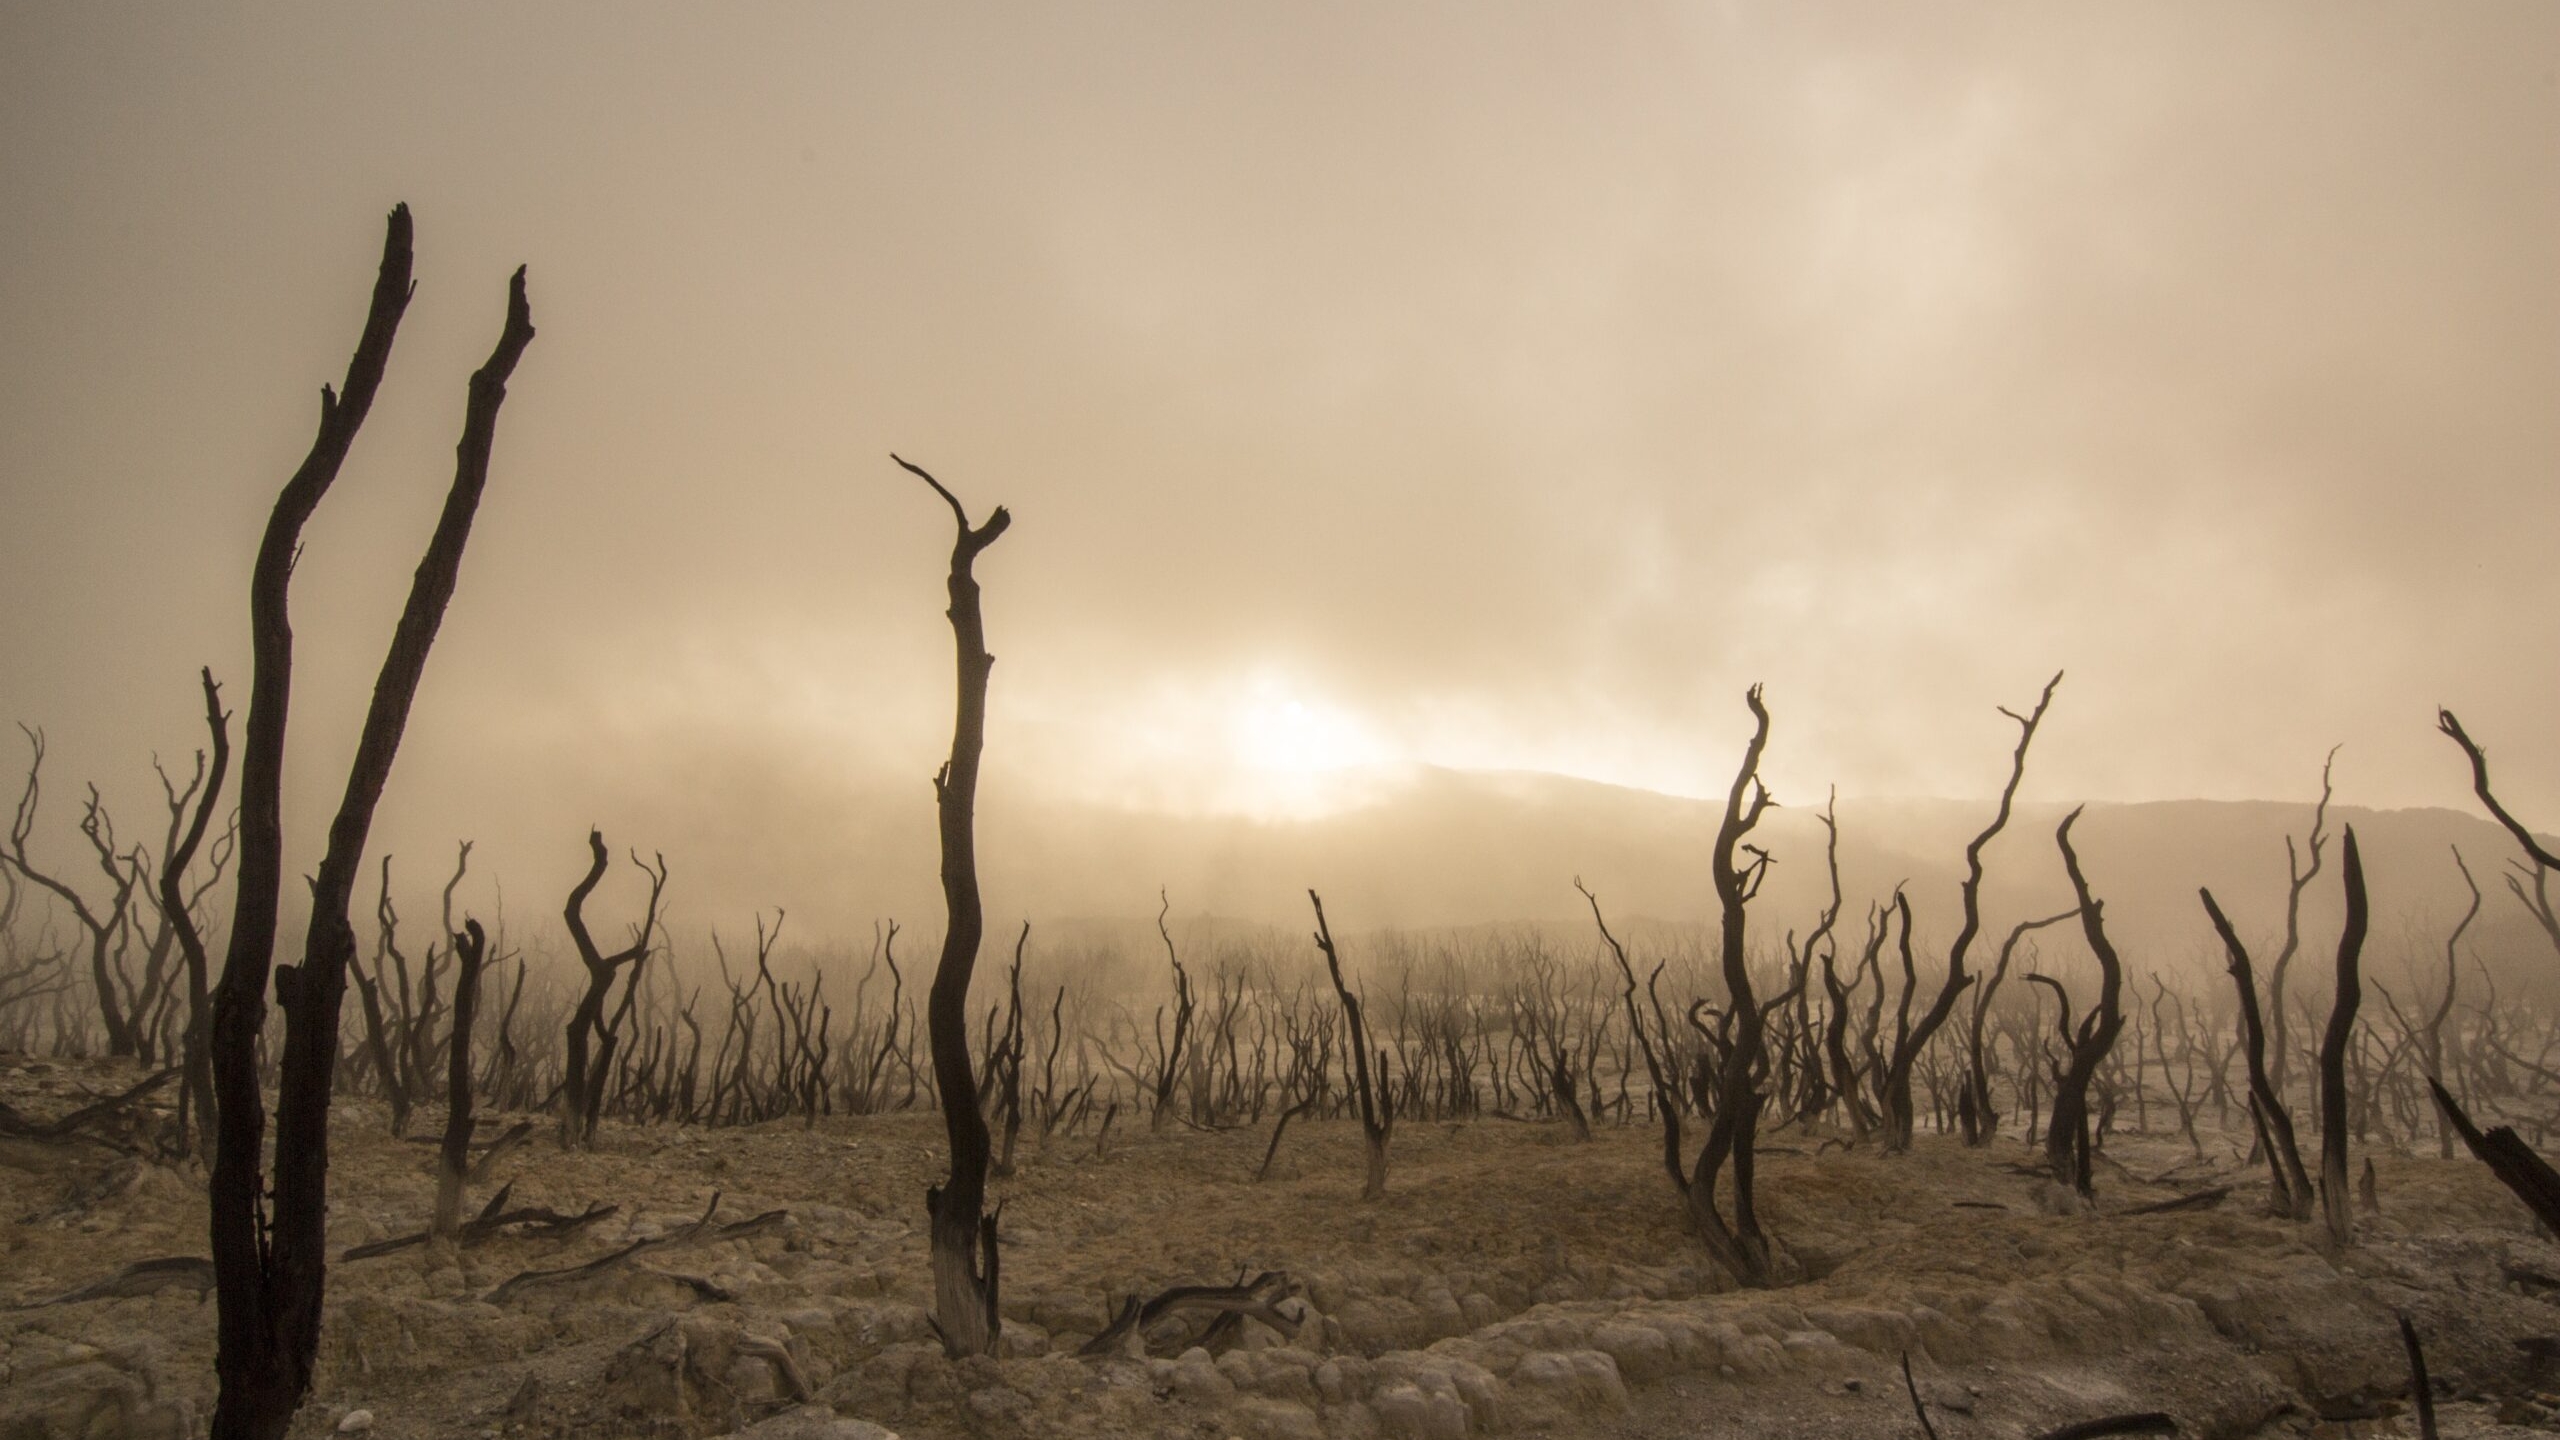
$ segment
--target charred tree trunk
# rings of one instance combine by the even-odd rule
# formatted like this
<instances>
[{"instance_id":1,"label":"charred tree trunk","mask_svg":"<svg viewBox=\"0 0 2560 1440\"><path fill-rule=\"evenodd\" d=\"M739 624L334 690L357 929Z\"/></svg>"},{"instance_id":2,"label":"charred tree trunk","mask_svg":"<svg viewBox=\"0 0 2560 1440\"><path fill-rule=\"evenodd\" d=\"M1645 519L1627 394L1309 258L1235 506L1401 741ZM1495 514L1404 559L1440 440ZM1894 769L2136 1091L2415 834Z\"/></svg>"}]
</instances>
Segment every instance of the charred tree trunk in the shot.
<instances>
[{"instance_id":1,"label":"charred tree trunk","mask_svg":"<svg viewBox=\"0 0 2560 1440\"><path fill-rule=\"evenodd\" d=\"M2355 834L2352 825L2343 828L2342 863L2345 891L2345 919L2337 957L2336 989L2319 1059L2323 1153L2321 1185L2322 1208L2330 1244L2343 1247L2351 1239L2352 1227L2348 1179L2348 1111L2345 1061L2361 999L2360 956L2368 925L2367 893Z\"/></svg>"},{"instance_id":2,"label":"charred tree trunk","mask_svg":"<svg viewBox=\"0 0 2560 1440\"><path fill-rule=\"evenodd\" d=\"M437 1236L451 1236L458 1222L463 1185L469 1166L468 1154L473 1125L471 1046L482 969L487 953L487 937L477 920L466 920L464 931L451 937L459 965L452 1003L452 1027L448 1060L448 1117L439 1152L438 1185L430 1231Z\"/></svg>"},{"instance_id":3,"label":"charred tree trunk","mask_svg":"<svg viewBox=\"0 0 2560 1440\"><path fill-rule=\"evenodd\" d=\"M993 1353L999 1332L996 1216L982 1214L992 1147L968 1050L968 992L983 931L983 911L974 854L974 801L983 746L988 684L993 658L986 648L979 589L972 564L1010 525L1010 512L1000 506L975 528L958 498L927 471L893 455L898 464L925 481L950 507L957 526L947 585L957 664L955 724L950 758L934 780L947 922L927 1009L928 1038L951 1154L950 1178L927 1192L936 1322L946 1353L953 1358Z\"/></svg>"},{"instance_id":4,"label":"charred tree trunk","mask_svg":"<svg viewBox=\"0 0 2560 1440\"><path fill-rule=\"evenodd\" d=\"M2290 1014L2286 1002L2286 989L2291 963L2299 951L2301 899L2323 868L2327 843L2326 814L2333 792L2331 780L2335 753L2334 747L2323 765L2322 793L2315 807L2311 828L2300 851L2287 835L2288 883L2284 939L2267 973L2267 1022L2270 1026L2268 1070L2274 1093L2281 1098L2286 1093L2291 1071Z\"/></svg>"},{"instance_id":5,"label":"charred tree trunk","mask_svg":"<svg viewBox=\"0 0 2560 1440\"><path fill-rule=\"evenodd\" d=\"M1196 1007L1194 996L1167 925L1169 894L1160 888L1160 911L1156 923L1174 977L1176 1003L1173 1029L1169 1041L1158 1031L1158 1049L1161 1065L1153 1087L1151 1129L1161 1132L1168 1118L1171 1099L1180 1074L1180 1066ZM1161 1028L1163 1012L1159 1009L1156 1021Z\"/></svg>"},{"instance_id":6,"label":"charred tree trunk","mask_svg":"<svg viewBox=\"0 0 2560 1440\"><path fill-rule=\"evenodd\" d=\"M2094 1195L2087 1135L2089 1085L2121 1031L2122 964L2104 928L2102 903L2092 896L2069 835L2081 812L2077 808L2059 825L2056 837L2077 901L2085 938L2101 969L2099 997L2070 1039L2069 1061L2055 1089L2046 1136L2047 1168L2057 1183L2068 1184L2085 1199Z\"/></svg>"},{"instance_id":7,"label":"charred tree trunk","mask_svg":"<svg viewBox=\"0 0 2560 1440\"><path fill-rule=\"evenodd\" d=\"M1362 1198L1365 1202L1382 1199L1386 1189L1388 1146L1394 1119L1394 1101L1382 1075L1372 1075L1369 1035L1360 1001L1347 986L1318 894L1310 888L1309 897L1317 918L1316 942L1327 963L1328 972L1345 1016L1349 1053L1366 1150L1366 1173Z\"/></svg>"},{"instance_id":8,"label":"charred tree trunk","mask_svg":"<svg viewBox=\"0 0 2560 1440\"><path fill-rule=\"evenodd\" d=\"M2252 1116L2259 1143L2270 1163L2273 1208L2297 1221L2307 1221L2311 1216L2312 1192L2290 1116L2272 1082L2267 1061L2265 1036L2250 957L2239 936L2207 888L2198 893L2229 957L2229 971L2237 989L2243 1052L2248 1071Z\"/></svg>"},{"instance_id":9,"label":"charred tree trunk","mask_svg":"<svg viewBox=\"0 0 2560 1440\"><path fill-rule=\"evenodd\" d=\"M2441 1115L2467 1147L2529 1209L2546 1229L2560 1234L2560 1173L2531 1149L2509 1126L2494 1126L2483 1133L2435 1076L2428 1076L2429 1091Z\"/></svg>"},{"instance_id":10,"label":"charred tree trunk","mask_svg":"<svg viewBox=\"0 0 2560 1440\"><path fill-rule=\"evenodd\" d=\"M600 831L590 828L590 868L568 897L563 918L588 976L588 987L566 1026L560 1138L564 1149L593 1143L601 1112L603 1087L618 1038L618 1026L607 1024L604 1012L615 972L625 963L636 966L631 984L637 985L636 967L644 962L654 942L654 931L668 871L662 853L653 868L633 855L632 860L652 881L642 923L636 928L632 944L608 956L600 951L584 918L584 905L604 875L609 859Z\"/></svg>"},{"instance_id":11,"label":"charred tree trunk","mask_svg":"<svg viewBox=\"0 0 2560 1440\"><path fill-rule=\"evenodd\" d=\"M459 567L489 467L496 417L514 367L533 335L521 269L512 280L505 327L491 358L472 378L456 475L385 659L314 888L312 914L303 963L271 970L286 1022L278 1098L271 1212L260 1170L265 1115L256 1072L256 1047L272 963L282 855L280 788L292 657L286 593L301 528L330 486L376 392L411 285L411 224L403 206L392 214L369 319L347 377L345 399L324 390L320 433L307 459L279 497L263 539L252 581L253 679L243 770L242 836L232 940L215 1000L213 1062L220 1131L211 1195L211 1236L218 1300L216 1440L280 1440L309 1385L317 1349L324 1288L328 1118L346 968L356 946L348 906L369 828Z\"/></svg>"},{"instance_id":12,"label":"charred tree trunk","mask_svg":"<svg viewBox=\"0 0 2560 1440\"><path fill-rule=\"evenodd\" d=\"M1020 979L1023 955L1031 925L1026 920L1019 934L1007 978L1007 1019L996 1049L1000 1064L997 1072L998 1104L1004 1123L1001 1148L996 1153L993 1169L995 1178L1009 1178L1015 1173L1015 1158L1023 1116L1021 1081L1026 1044Z\"/></svg>"},{"instance_id":13,"label":"charred tree trunk","mask_svg":"<svg viewBox=\"0 0 2560 1440\"><path fill-rule=\"evenodd\" d=\"M1756 1082L1766 1043L1765 1019L1751 987L1746 951L1746 907L1767 875L1768 855L1745 840L1772 802L1757 773L1771 725L1759 685L1745 692L1756 725L1729 793L1711 856L1711 876L1720 908L1719 956L1729 1001L1721 1026L1721 1052L1713 1074L1713 1110L1706 1142L1685 1188L1691 1217L1708 1248L1741 1285L1758 1288L1775 1283L1772 1252L1756 1214L1754 1147L1757 1121L1765 1099ZM1729 1163L1731 1170L1732 1214L1729 1222L1717 1202L1718 1178Z\"/></svg>"},{"instance_id":14,"label":"charred tree trunk","mask_svg":"<svg viewBox=\"0 0 2560 1440\"><path fill-rule=\"evenodd\" d=\"M211 1013L209 958L181 882L202 843L227 774L230 751L227 715L220 707L219 689L208 667L200 673L212 750L211 766L187 831L165 856L158 884L162 907L182 952L187 973L189 1011L182 1052L183 1080L196 1127L207 1137L212 1136L215 1111L208 1046Z\"/></svg>"}]
</instances>

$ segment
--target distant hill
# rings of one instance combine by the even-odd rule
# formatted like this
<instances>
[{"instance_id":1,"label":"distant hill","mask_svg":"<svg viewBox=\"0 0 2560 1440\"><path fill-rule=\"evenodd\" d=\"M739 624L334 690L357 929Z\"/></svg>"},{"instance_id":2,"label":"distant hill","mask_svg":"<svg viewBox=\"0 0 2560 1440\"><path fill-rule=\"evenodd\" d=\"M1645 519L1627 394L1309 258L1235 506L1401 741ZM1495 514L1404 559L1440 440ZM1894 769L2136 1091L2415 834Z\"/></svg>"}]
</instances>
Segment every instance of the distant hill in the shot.
<instances>
[{"instance_id":1,"label":"distant hill","mask_svg":"<svg viewBox=\"0 0 2560 1440\"><path fill-rule=\"evenodd\" d=\"M1169 887L1178 911L1302 925L1307 886L1321 889L1337 925L1425 927L1512 920L1587 926L1577 875L1599 894L1614 919L1703 922L1714 908L1707 864L1718 804L1549 775L1420 770L1385 788L1371 804L1322 818L1282 822L1058 809L989 816L989 892L1032 914L1095 914L1097 896L1134 894L1152 902L1157 883ZM2120 949L2157 963L2220 955L2195 893L2210 885L2247 938L2280 934L2288 833L2300 844L2313 818L2306 803L2187 801L2089 805L2073 836ZM2382 811L2333 804L2327 865L2305 899L2304 944L2326 964L2341 920L2338 833L2356 827L2377 919L2371 954L2440 957L2444 935L2468 901L2452 852L2458 844L2486 896L2472 935L2484 953L2515 951L2560 970L2501 880L2514 844L2493 822L2444 808ZM1964 845L1991 817L1989 801L1842 799L1838 811L1845 928L1861 928L1866 906L1907 881L1922 940L1944 944L1956 930ZM2071 897L2053 836L2067 806L2024 804L1986 853L1985 922L1994 927L2067 908ZM1754 836L1776 859L1757 909L1771 935L1811 926L1827 895L1823 833L1814 810L1774 808Z\"/></svg>"},{"instance_id":2,"label":"distant hill","mask_svg":"<svg viewBox=\"0 0 2560 1440\"><path fill-rule=\"evenodd\" d=\"M978 836L992 938L1031 918L1053 942L1080 920L1147 938L1162 886L1178 922L1210 917L1303 930L1308 887L1320 889L1337 926L1350 931L1532 921L1587 935L1588 913L1571 884L1578 875L1600 895L1614 921L1697 925L1713 911L1707 864L1718 804L1547 774L1417 768L1372 776L1367 803L1313 819L1265 820L1020 801L1018 783L988 787ZM885 788L709 749L692 761L614 783L615 809L596 817L615 849L663 850L675 871L669 898L679 925L745 931L750 913L788 907L791 943L868 944L874 919L895 916L918 938L939 932L932 794L922 781ZM2183 800L2091 805L2074 833L2121 950L2145 964L2220 960L2194 892L2209 884L2253 943L2280 931L2287 835L2303 836L2312 816L2307 802ZM2388 985L2404 952L2434 958L2466 899L2450 850L2459 844L2487 897L2473 940L2484 956L2513 955L2521 973L2560 976L2560 965L2502 883L2514 844L2487 818L2449 808L2382 811L2335 805L2331 828L2357 827L2378 916L2373 950ZM559 902L584 865L584 824L561 825L549 774L531 767L506 791L523 808L440 812L432 795L413 796L398 837L402 880L429 909L457 836L475 835L474 885L500 885L527 939L556 928ZM1860 935L1867 906L1908 881L1922 941L1943 945L1955 932L1963 846L1991 815L1989 800L1847 798L1838 803L1845 929ZM2026 803L1987 853L1986 925L1998 927L2067 907L2069 893L2052 837L2065 806ZM1811 927L1825 897L1822 830L1808 796L1784 795L1755 835L1777 862L1755 912L1768 938ZM2335 942L2340 896L2334 841L2329 866L2308 897L2305 944L2323 959ZM593 914L618 917L630 878L619 863Z\"/></svg>"}]
</instances>

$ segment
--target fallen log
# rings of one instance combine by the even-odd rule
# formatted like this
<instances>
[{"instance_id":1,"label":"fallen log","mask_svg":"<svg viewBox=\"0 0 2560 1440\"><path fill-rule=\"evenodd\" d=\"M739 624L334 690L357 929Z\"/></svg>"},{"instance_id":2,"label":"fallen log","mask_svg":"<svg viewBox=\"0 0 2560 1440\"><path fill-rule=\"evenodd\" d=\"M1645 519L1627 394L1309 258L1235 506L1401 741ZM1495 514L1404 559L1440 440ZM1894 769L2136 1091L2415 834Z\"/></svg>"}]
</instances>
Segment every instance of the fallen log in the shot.
<instances>
[{"instance_id":1,"label":"fallen log","mask_svg":"<svg viewBox=\"0 0 2560 1440\"><path fill-rule=\"evenodd\" d=\"M2101 1437L2124 1435L2177 1434L2177 1425L2173 1418L2164 1412L2141 1412L2100 1418L2064 1426L2043 1433L2037 1440L2097 1440Z\"/></svg>"},{"instance_id":2,"label":"fallen log","mask_svg":"<svg viewBox=\"0 0 2560 1440\"><path fill-rule=\"evenodd\" d=\"M2226 1184L2167 1200L2130 1208L2116 1213L2121 1216L2137 1216L2207 1210L2216 1207L2231 1193L2233 1186Z\"/></svg>"},{"instance_id":3,"label":"fallen log","mask_svg":"<svg viewBox=\"0 0 2560 1440\"><path fill-rule=\"evenodd\" d=\"M198 1257L166 1257L136 1261L106 1278L50 1298L6 1307L15 1312L113 1298L136 1298L181 1285L194 1287L201 1298L214 1284L212 1261Z\"/></svg>"},{"instance_id":4,"label":"fallen log","mask_svg":"<svg viewBox=\"0 0 2560 1440\"><path fill-rule=\"evenodd\" d=\"M74 1110L50 1122L33 1122L0 1100L0 1136L37 1141L59 1141L74 1138L81 1129L109 1117L161 1087L182 1073L179 1067L170 1067L157 1072L125 1091Z\"/></svg>"},{"instance_id":5,"label":"fallen log","mask_svg":"<svg viewBox=\"0 0 2560 1440\"><path fill-rule=\"evenodd\" d=\"M1132 1332L1141 1336L1159 1320L1186 1313L1212 1313L1217 1317L1195 1342L1205 1347L1212 1337L1227 1338L1247 1318L1258 1320L1285 1337L1294 1338L1300 1322L1275 1310L1276 1302L1288 1295L1289 1283L1284 1271L1267 1271L1248 1282L1231 1286L1185 1286L1169 1288L1141 1304L1134 1295L1124 1302L1109 1324L1079 1350L1079 1356L1108 1356Z\"/></svg>"},{"instance_id":6,"label":"fallen log","mask_svg":"<svg viewBox=\"0 0 2560 1440\"><path fill-rule=\"evenodd\" d=\"M769 1232L788 1219L788 1210L774 1210L743 1220L715 1227L712 1221L723 1194L715 1191L701 1216L680 1229L661 1236L635 1240L618 1250L580 1265L543 1270L529 1270L509 1278L482 1298L490 1304L543 1284L572 1282L598 1275L650 1250L683 1248L703 1241L742 1239ZM669 1272L653 1272L694 1289L707 1299L722 1300L734 1297L709 1282ZM603 1207L601 1211L566 1219L570 1225L583 1225L612 1212L612 1207Z\"/></svg>"}]
</instances>

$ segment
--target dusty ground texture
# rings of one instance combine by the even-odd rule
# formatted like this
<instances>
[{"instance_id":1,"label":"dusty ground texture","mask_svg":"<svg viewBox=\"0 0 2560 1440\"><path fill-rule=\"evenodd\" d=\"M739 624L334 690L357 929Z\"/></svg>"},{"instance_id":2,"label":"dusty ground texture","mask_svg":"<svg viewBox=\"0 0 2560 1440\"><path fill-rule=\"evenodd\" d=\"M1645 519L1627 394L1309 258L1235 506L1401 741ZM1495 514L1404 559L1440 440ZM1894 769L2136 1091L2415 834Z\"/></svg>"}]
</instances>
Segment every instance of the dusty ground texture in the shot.
<instances>
[{"instance_id":1,"label":"dusty ground texture","mask_svg":"<svg viewBox=\"0 0 2560 1440\"><path fill-rule=\"evenodd\" d=\"M1777 1292L1733 1292L1682 1229L1650 1129L1606 1129L1585 1145L1556 1128L1498 1121L1397 1130L1388 1199L1362 1205L1356 1125L1292 1125L1269 1180L1252 1183L1269 1131L1122 1133L1027 1146L1020 1174L1002 1183L1005 1356L953 1365L928 1330L922 1192L942 1168L939 1120L910 1114L724 1131L612 1130L591 1154L536 1144L500 1164L515 1205L620 1209L565 1240L514 1235L333 1265L320 1374L297 1435L520 1437L1122 1437L1899 1437L1920 1435L1898 1366L1905 1352L1944 1440L2022 1436L2112 1412L2166 1410L2188 1436L2417 1434L2393 1311L2407 1312L2426 1341L2447 1436L2560 1430L2535 1338L2560 1334L2560 1308L2506 1278L2505 1265L2560 1275L2560 1253L2478 1165L2377 1155L2379 1207L2344 1256L2324 1255L2309 1229L2261 1217L2259 1176L2195 1163L2182 1142L2116 1136L2096 1213L2063 1213L2014 1140L1980 1152L1935 1139L1894 1160L1791 1131L1773 1139L1761 1176L1767 1226L1808 1279ZM0 1439L200 1434L212 1400L213 1307L193 1288L45 1304L138 1260L206 1254L202 1176L103 1150L17 1144L0 1153L0 1302L25 1306L0 1314ZM1250 1323L1221 1351L1076 1359L1116 1297L1270 1269L1291 1277L1293 1336ZM337 1115L331 1229L341 1248L422 1228L431 1196L430 1149L390 1139L380 1109L354 1102ZM31 1117L57 1114L130 1081L128 1071L0 1057L0 1091ZM787 1210L753 1235L650 1248L590 1277L501 1287L522 1272L571 1266L697 1221L717 1191L716 1224ZM2114 1212L2236 1178L2232 1199L2209 1211L2134 1217Z\"/></svg>"}]
</instances>

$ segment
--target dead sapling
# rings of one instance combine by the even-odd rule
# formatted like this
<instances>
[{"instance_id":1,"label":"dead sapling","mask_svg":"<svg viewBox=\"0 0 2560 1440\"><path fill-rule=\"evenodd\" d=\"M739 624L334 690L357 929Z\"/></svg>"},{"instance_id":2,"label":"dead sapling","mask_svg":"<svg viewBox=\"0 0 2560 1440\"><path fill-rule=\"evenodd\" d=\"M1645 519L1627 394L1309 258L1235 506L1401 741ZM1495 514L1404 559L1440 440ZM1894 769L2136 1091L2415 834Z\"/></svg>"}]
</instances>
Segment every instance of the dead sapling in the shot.
<instances>
[{"instance_id":1,"label":"dead sapling","mask_svg":"<svg viewBox=\"0 0 2560 1440\"><path fill-rule=\"evenodd\" d=\"M2331 1013L2319 1055L2322 1144L2321 1202L2329 1244L2343 1248L2352 1238L2352 1214L2348 1183L2349 1107L2345 1067L2361 996L2360 958L2368 927L2368 904L2362 865L2353 826L2346 826L2343 834L2342 867L2345 890L2345 919L2337 955L2336 976Z\"/></svg>"},{"instance_id":2,"label":"dead sapling","mask_svg":"<svg viewBox=\"0 0 2560 1440\"><path fill-rule=\"evenodd\" d=\"M1169 896L1160 888L1160 909L1156 924L1174 978L1175 1000L1173 1027L1169 1038L1164 1034L1165 1009L1159 1005L1154 1016L1157 1068L1150 1085L1152 1106L1151 1129L1161 1131L1170 1115L1173 1091L1182 1072L1182 1061L1196 1009L1194 993L1167 926Z\"/></svg>"},{"instance_id":3,"label":"dead sapling","mask_svg":"<svg viewBox=\"0 0 2560 1440\"><path fill-rule=\"evenodd\" d=\"M2063 676L2059 671L2048 682L2032 711L2023 716L2002 706L1999 712L2020 727L2011 767L1992 820L1965 848L1966 877L1961 886L1961 924L1947 957L1947 971L1937 995L1917 1023L1906 1028L1898 1022L1894 1046L1884 1070L1879 1106L1883 1127L1883 1147L1888 1155L1909 1150L1914 1134L1912 1067L1953 1012L1960 995L1975 979L1965 971L1966 958L1981 929L1980 893L1984 877L1983 851L2006 827L2024 774L2029 748ZM1896 900L1901 909L1905 971L1904 1006L1907 1012L1910 994L1910 914L1907 900L1897 891Z\"/></svg>"},{"instance_id":4,"label":"dead sapling","mask_svg":"<svg viewBox=\"0 0 2560 1440\"><path fill-rule=\"evenodd\" d=\"M465 919L463 931L451 937L458 964L452 1006L452 1029L448 1054L447 1121L438 1154L438 1182L430 1229L439 1236L450 1236L458 1223L464 1185L470 1169L470 1145L473 1129L473 1102L471 1046L482 973L488 949L486 933L476 919Z\"/></svg>"},{"instance_id":5,"label":"dead sapling","mask_svg":"<svg viewBox=\"0 0 2560 1440\"><path fill-rule=\"evenodd\" d=\"M32 750L26 780L0 861L66 905L87 941L89 968L101 1023L106 1030L109 1056L137 1056L139 1048L128 975L121 974L121 949L117 942L124 937L131 919L130 906L141 875L138 866L128 866L96 786L90 785L79 827L108 883L106 899L95 906L72 885L32 862L27 847L41 800L40 771L47 751L44 731L19 725Z\"/></svg>"},{"instance_id":6,"label":"dead sapling","mask_svg":"<svg viewBox=\"0 0 2560 1440\"><path fill-rule=\"evenodd\" d=\"M2061 823L2055 835L2078 905L2084 937L2100 968L2099 997L2076 1029L2070 1027L2067 997L2062 1012L2069 1058L2055 1086L2045 1144L2048 1172L2056 1183L2069 1186L2084 1199L2093 1198L2092 1141L2088 1099L2092 1079L2112 1048L2122 1028L2121 989L2124 969L2103 924L2103 903L2093 896L2071 841L2071 831L2083 811L2075 808ZM2048 976L2031 977L2049 985L2061 996L2062 987Z\"/></svg>"},{"instance_id":7,"label":"dead sapling","mask_svg":"<svg viewBox=\"0 0 2560 1440\"><path fill-rule=\"evenodd\" d=\"M204 841L228 771L230 753L228 715L221 709L219 688L208 667L200 671L211 751L210 767L194 792L196 800L192 822L165 851L158 882L161 907L175 935L184 962L188 989L188 1017L182 1049L186 1096L181 1115L191 1114L194 1127L211 1139L214 1109L208 1043L211 1013L209 956L193 910L202 892L187 894L183 879ZM236 846L236 818L225 838ZM217 879L224 864L218 857L213 866ZM189 1142L182 1126L180 1144L183 1150ZM218 844L218 852L232 847Z\"/></svg>"},{"instance_id":8,"label":"dead sapling","mask_svg":"<svg viewBox=\"0 0 2560 1440\"><path fill-rule=\"evenodd\" d=\"M1350 1065L1364 1138L1366 1166L1362 1200L1375 1201L1385 1196L1388 1168L1388 1144L1396 1116L1393 1096L1381 1075L1372 1075L1370 1037L1360 998L1348 987L1319 895L1311 888L1308 893L1316 918L1315 942L1324 958L1345 1020ZM1377 1059L1381 1071L1387 1062L1382 1050Z\"/></svg>"},{"instance_id":9,"label":"dead sapling","mask_svg":"<svg viewBox=\"0 0 2560 1440\"><path fill-rule=\"evenodd\" d=\"M563 1149L592 1145L600 1118L604 1087L619 1040L619 1026L606 1023L605 1007L615 975L624 964L635 967L625 986L625 1010L638 983L638 971L653 947L668 870L661 853L652 867L633 853L630 860L651 882L643 919L634 929L632 943L609 955L601 952L586 923L583 907L604 876L609 856L600 830L590 828L590 868L571 891L564 909L564 921L587 975L587 987L564 1028L565 1054L560 1104L560 1138Z\"/></svg>"}]
</instances>

